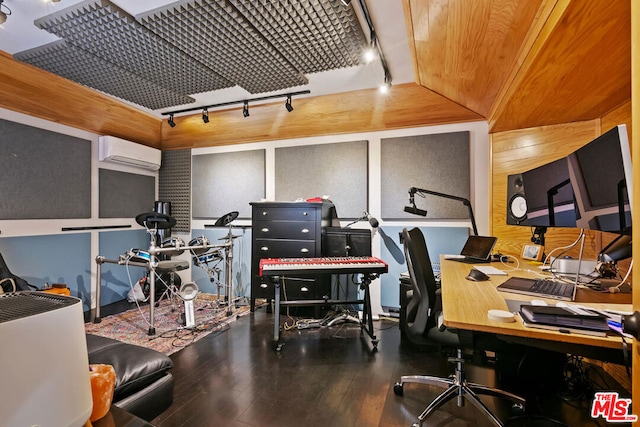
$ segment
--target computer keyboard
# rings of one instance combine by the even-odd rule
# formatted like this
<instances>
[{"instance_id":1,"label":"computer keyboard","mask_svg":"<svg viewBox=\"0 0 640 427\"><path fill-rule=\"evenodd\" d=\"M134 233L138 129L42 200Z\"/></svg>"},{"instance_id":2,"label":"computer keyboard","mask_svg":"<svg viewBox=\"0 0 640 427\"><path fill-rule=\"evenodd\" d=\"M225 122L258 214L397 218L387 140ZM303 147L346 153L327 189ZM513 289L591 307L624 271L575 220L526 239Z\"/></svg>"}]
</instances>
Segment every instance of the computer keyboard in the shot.
<instances>
[{"instance_id":1,"label":"computer keyboard","mask_svg":"<svg viewBox=\"0 0 640 427\"><path fill-rule=\"evenodd\" d=\"M564 295L567 288L574 285L561 282L539 279L534 282L530 289L532 291L540 294L558 296Z\"/></svg>"}]
</instances>

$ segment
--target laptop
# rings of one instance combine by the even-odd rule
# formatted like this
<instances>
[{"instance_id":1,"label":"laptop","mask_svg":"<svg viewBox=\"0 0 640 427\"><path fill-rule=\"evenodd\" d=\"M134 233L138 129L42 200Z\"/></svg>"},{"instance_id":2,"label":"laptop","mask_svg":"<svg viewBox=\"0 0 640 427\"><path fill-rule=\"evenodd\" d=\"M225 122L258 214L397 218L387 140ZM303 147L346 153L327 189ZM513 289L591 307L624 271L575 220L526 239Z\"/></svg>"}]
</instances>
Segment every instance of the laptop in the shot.
<instances>
[{"instance_id":1,"label":"laptop","mask_svg":"<svg viewBox=\"0 0 640 427\"><path fill-rule=\"evenodd\" d=\"M541 278L534 279L530 278L511 277L496 288L499 291L509 292L519 294L570 301L574 300L577 287L575 283L571 283Z\"/></svg>"},{"instance_id":2,"label":"laptop","mask_svg":"<svg viewBox=\"0 0 640 427\"><path fill-rule=\"evenodd\" d=\"M459 262L472 263L487 263L491 261L491 255L494 247L497 241L497 237L470 235L467 240L461 251L460 255L445 255L444 258Z\"/></svg>"}]
</instances>

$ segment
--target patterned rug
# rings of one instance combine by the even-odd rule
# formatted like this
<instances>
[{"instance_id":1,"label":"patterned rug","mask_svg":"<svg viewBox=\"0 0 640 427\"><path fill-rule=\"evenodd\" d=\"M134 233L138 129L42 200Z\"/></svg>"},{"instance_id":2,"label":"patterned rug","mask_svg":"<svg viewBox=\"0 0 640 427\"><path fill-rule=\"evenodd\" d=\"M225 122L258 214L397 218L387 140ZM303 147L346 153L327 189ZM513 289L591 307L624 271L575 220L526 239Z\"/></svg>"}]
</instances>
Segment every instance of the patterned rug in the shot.
<instances>
[{"instance_id":1,"label":"patterned rug","mask_svg":"<svg viewBox=\"0 0 640 427\"><path fill-rule=\"evenodd\" d=\"M231 310L231 316L227 312L227 307L223 304L218 305L217 296L213 294L200 293L194 301L195 326L191 328L185 328L181 323L182 314L184 310L184 303L180 300L176 300L173 305L170 300L164 299L154 309L154 326L156 331L156 335L148 335L150 321L149 304L144 304L121 313L102 318L100 323L85 323L85 332L114 339L124 342L151 348L165 354L170 355L213 332L222 332L228 329L230 323L239 317L250 313L250 306L240 306Z\"/></svg>"}]
</instances>

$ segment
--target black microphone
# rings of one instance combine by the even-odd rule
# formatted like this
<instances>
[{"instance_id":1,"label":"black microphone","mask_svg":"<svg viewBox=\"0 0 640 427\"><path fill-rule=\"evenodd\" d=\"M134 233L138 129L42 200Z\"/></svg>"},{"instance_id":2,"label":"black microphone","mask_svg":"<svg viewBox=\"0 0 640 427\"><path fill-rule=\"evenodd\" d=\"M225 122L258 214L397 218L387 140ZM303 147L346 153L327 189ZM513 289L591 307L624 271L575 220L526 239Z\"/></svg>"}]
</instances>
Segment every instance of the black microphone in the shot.
<instances>
[{"instance_id":1,"label":"black microphone","mask_svg":"<svg viewBox=\"0 0 640 427\"><path fill-rule=\"evenodd\" d=\"M405 206L404 209L405 212L410 213L416 215L425 216L426 218L427 212L428 211L420 209L415 206Z\"/></svg>"},{"instance_id":2,"label":"black microphone","mask_svg":"<svg viewBox=\"0 0 640 427\"><path fill-rule=\"evenodd\" d=\"M368 220L370 224L373 228L377 228L379 225L379 223L377 219L370 214L366 212L364 218L368 219Z\"/></svg>"}]
</instances>

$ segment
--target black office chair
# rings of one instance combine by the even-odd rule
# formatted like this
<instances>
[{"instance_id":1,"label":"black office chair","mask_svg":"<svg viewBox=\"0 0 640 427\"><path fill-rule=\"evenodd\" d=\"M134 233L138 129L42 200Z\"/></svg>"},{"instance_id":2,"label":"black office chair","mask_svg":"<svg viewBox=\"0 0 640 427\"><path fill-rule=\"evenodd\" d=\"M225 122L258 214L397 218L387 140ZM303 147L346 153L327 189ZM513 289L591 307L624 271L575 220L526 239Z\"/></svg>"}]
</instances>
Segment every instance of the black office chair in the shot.
<instances>
[{"instance_id":1,"label":"black office chair","mask_svg":"<svg viewBox=\"0 0 640 427\"><path fill-rule=\"evenodd\" d=\"M476 394L481 394L506 398L523 407L525 401L520 397L505 391L473 383L467 381L464 373L462 347L472 345L472 342L466 339L460 340L462 335L443 326L441 312L437 311L438 295L436 282L424 237L420 229L416 228L409 230L404 228L402 232L406 260L412 288L412 296L406 311L406 336L412 342L422 344L432 342L456 348L456 356L447 360L455 364L455 373L448 378L420 375L402 376L400 381L394 385L394 394L402 396L404 383L420 383L446 388L418 417L418 422L413 426L421 426L430 415L454 397L458 398L458 406L464 406L465 396L475 406L487 415L496 426L503 426L501 422L479 398Z\"/></svg>"}]
</instances>

